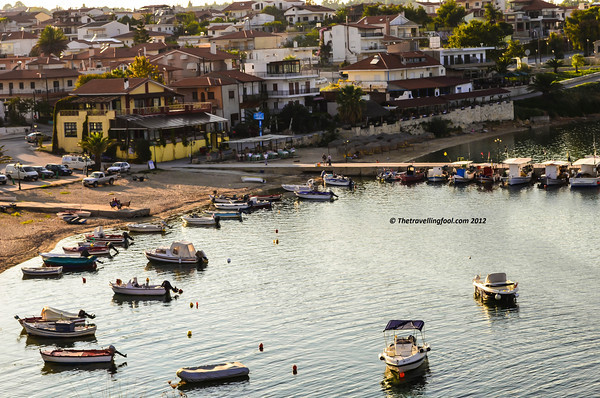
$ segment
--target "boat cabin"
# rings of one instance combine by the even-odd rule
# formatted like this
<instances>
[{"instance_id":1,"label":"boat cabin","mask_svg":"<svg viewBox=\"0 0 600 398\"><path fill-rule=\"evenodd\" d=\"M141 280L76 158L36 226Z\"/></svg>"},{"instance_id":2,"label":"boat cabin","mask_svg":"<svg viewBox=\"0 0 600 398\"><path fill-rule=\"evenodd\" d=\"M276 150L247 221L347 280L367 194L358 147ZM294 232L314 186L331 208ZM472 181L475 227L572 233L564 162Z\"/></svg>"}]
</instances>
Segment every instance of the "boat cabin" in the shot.
<instances>
[{"instance_id":1,"label":"boat cabin","mask_svg":"<svg viewBox=\"0 0 600 398\"><path fill-rule=\"evenodd\" d=\"M558 179L562 175L568 172L568 167L569 163L565 161L547 161L542 163L545 168L545 174L546 178L553 179Z\"/></svg>"},{"instance_id":2,"label":"boat cabin","mask_svg":"<svg viewBox=\"0 0 600 398\"><path fill-rule=\"evenodd\" d=\"M183 241L179 241L177 242L173 242L170 248L172 255L177 257L184 258L193 258L196 254L196 250L191 242Z\"/></svg>"},{"instance_id":3,"label":"boat cabin","mask_svg":"<svg viewBox=\"0 0 600 398\"><path fill-rule=\"evenodd\" d=\"M448 174L446 172L447 166L434 166L428 170L428 177L441 176Z\"/></svg>"},{"instance_id":4,"label":"boat cabin","mask_svg":"<svg viewBox=\"0 0 600 398\"><path fill-rule=\"evenodd\" d=\"M600 168L600 157L594 156L589 156L578 160L573 163L574 166L579 166L580 170L576 177L598 177L598 168Z\"/></svg>"},{"instance_id":5,"label":"boat cabin","mask_svg":"<svg viewBox=\"0 0 600 398\"><path fill-rule=\"evenodd\" d=\"M529 171L526 170L526 166L533 160L530 158L512 158L506 159L503 163L509 166L508 173L509 177L525 177Z\"/></svg>"}]
</instances>

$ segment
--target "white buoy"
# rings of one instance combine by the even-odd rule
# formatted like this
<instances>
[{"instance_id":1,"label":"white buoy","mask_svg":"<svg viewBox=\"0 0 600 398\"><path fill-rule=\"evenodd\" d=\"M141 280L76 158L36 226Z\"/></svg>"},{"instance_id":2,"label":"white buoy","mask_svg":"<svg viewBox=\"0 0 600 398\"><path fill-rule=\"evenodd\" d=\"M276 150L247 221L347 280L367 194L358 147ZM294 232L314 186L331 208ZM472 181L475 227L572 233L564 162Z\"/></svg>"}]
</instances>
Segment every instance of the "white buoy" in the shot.
<instances>
[{"instance_id":1,"label":"white buoy","mask_svg":"<svg viewBox=\"0 0 600 398\"><path fill-rule=\"evenodd\" d=\"M500 300L501 299L501 295L500 294L496 294L495 297L496 300Z\"/></svg>"}]
</instances>

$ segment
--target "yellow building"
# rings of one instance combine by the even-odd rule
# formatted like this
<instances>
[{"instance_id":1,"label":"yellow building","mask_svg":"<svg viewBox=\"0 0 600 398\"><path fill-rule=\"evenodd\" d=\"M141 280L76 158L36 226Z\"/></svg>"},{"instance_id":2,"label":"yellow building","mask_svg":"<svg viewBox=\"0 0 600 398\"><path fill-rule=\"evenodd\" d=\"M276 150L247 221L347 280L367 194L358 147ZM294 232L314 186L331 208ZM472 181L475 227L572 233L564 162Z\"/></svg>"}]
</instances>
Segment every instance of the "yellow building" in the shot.
<instances>
[{"instance_id":1,"label":"yellow building","mask_svg":"<svg viewBox=\"0 0 600 398\"><path fill-rule=\"evenodd\" d=\"M98 132L117 141L116 154L118 158L130 160L136 158L136 148L142 140L147 142L152 152L152 159L160 162L188 157L198 151L217 150L223 138L223 132L228 129L228 120L212 114L212 105L208 102L185 103L181 101L182 96L161 83L145 78L93 79L72 92L73 97L60 107L56 116L57 146L65 152L83 152L78 143L88 134Z\"/></svg>"}]
</instances>

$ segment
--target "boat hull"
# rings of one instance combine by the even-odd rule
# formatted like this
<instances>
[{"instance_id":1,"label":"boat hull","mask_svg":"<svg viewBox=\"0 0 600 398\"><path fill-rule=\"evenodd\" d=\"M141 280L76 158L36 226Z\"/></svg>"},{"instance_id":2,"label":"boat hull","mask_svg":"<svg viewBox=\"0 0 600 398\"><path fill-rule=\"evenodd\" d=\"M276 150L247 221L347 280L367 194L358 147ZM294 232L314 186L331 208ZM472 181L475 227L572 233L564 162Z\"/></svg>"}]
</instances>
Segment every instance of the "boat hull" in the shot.
<instances>
[{"instance_id":1,"label":"boat hull","mask_svg":"<svg viewBox=\"0 0 600 398\"><path fill-rule=\"evenodd\" d=\"M401 373L416 369L422 365L427 357L427 347L419 347L424 352L418 352L411 356L406 358L402 357L395 357L389 356L385 353L381 354L381 357L384 361L387 367L394 372Z\"/></svg>"},{"instance_id":2,"label":"boat hull","mask_svg":"<svg viewBox=\"0 0 600 398\"><path fill-rule=\"evenodd\" d=\"M50 363L67 364L76 365L81 364L104 363L112 362L114 358L114 352L110 350L57 350L49 351L51 350L44 351L40 350L40 353L44 362Z\"/></svg>"},{"instance_id":3,"label":"boat hull","mask_svg":"<svg viewBox=\"0 0 600 398\"><path fill-rule=\"evenodd\" d=\"M449 177L445 176L429 176L427 179L427 181L434 183L442 183L447 181Z\"/></svg>"},{"instance_id":4,"label":"boat hull","mask_svg":"<svg viewBox=\"0 0 600 398\"><path fill-rule=\"evenodd\" d=\"M596 187L600 186L600 177L582 177L578 178L577 177L570 179L570 184L572 188L585 187Z\"/></svg>"},{"instance_id":5,"label":"boat hull","mask_svg":"<svg viewBox=\"0 0 600 398\"><path fill-rule=\"evenodd\" d=\"M343 186L347 187L351 185L351 180L346 178L324 178L324 183L325 185L338 186Z\"/></svg>"},{"instance_id":6,"label":"boat hull","mask_svg":"<svg viewBox=\"0 0 600 398\"><path fill-rule=\"evenodd\" d=\"M194 383L221 380L244 377L249 375L249 369L239 362L230 362L223 364L181 368L176 372L177 376L186 382Z\"/></svg>"},{"instance_id":7,"label":"boat hull","mask_svg":"<svg viewBox=\"0 0 600 398\"><path fill-rule=\"evenodd\" d=\"M208 217L218 217L222 220L232 219L237 220L242 220L242 214L239 212L210 212L206 213Z\"/></svg>"},{"instance_id":8,"label":"boat hull","mask_svg":"<svg viewBox=\"0 0 600 398\"><path fill-rule=\"evenodd\" d=\"M198 217L186 216L182 216L182 219L186 224L198 226L212 226L214 227L219 226L219 220L213 217Z\"/></svg>"},{"instance_id":9,"label":"boat hull","mask_svg":"<svg viewBox=\"0 0 600 398\"><path fill-rule=\"evenodd\" d=\"M250 208L250 207L251 206L246 203L214 203L215 208L216 208L220 210L246 210Z\"/></svg>"},{"instance_id":10,"label":"boat hull","mask_svg":"<svg viewBox=\"0 0 600 398\"><path fill-rule=\"evenodd\" d=\"M266 183L266 179L259 177L241 177L242 182L259 183Z\"/></svg>"},{"instance_id":11,"label":"boat hull","mask_svg":"<svg viewBox=\"0 0 600 398\"><path fill-rule=\"evenodd\" d=\"M165 228L163 225L157 224L127 224L127 227L130 232L149 233L160 233L165 232Z\"/></svg>"},{"instance_id":12,"label":"boat hull","mask_svg":"<svg viewBox=\"0 0 600 398\"><path fill-rule=\"evenodd\" d=\"M124 285L120 285L110 282L109 283L114 293L126 295L137 296L163 296L167 293L167 289L159 285L150 285L148 286L140 285L140 287L135 287Z\"/></svg>"},{"instance_id":13,"label":"boat hull","mask_svg":"<svg viewBox=\"0 0 600 398\"><path fill-rule=\"evenodd\" d=\"M40 276L38 277L47 276L57 276L62 274L63 268L61 265L56 267L22 267L21 269L23 274L27 276Z\"/></svg>"},{"instance_id":14,"label":"boat hull","mask_svg":"<svg viewBox=\"0 0 600 398\"><path fill-rule=\"evenodd\" d=\"M77 257L67 257L70 255L67 254L63 257L43 257L43 261L46 266L56 267L59 266L63 267L63 271L71 270L76 269L95 269L97 265L96 264L96 256L86 257L81 257L80 255Z\"/></svg>"},{"instance_id":15,"label":"boat hull","mask_svg":"<svg viewBox=\"0 0 600 398\"><path fill-rule=\"evenodd\" d=\"M56 329L56 324L46 322L42 323L33 323L21 322L22 325L27 333L28 334L33 336L57 338L74 338L94 335L97 329L95 325L76 325L73 331L60 331Z\"/></svg>"},{"instance_id":16,"label":"boat hull","mask_svg":"<svg viewBox=\"0 0 600 398\"><path fill-rule=\"evenodd\" d=\"M168 263L181 264L196 264L201 262L197 257L191 258L179 258L175 257L147 251L146 250L145 254L148 260L156 262Z\"/></svg>"},{"instance_id":17,"label":"boat hull","mask_svg":"<svg viewBox=\"0 0 600 398\"><path fill-rule=\"evenodd\" d=\"M524 176L526 177L518 176L511 176L507 177L503 177L502 181L506 183L510 186L527 184L531 182L532 178L531 176Z\"/></svg>"},{"instance_id":18,"label":"boat hull","mask_svg":"<svg viewBox=\"0 0 600 398\"><path fill-rule=\"evenodd\" d=\"M309 191L308 192L302 191L296 191L295 194L298 197L302 199L316 200L321 201L332 201L333 199L333 194L327 192L323 192Z\"/></svg>"}]
</instances>

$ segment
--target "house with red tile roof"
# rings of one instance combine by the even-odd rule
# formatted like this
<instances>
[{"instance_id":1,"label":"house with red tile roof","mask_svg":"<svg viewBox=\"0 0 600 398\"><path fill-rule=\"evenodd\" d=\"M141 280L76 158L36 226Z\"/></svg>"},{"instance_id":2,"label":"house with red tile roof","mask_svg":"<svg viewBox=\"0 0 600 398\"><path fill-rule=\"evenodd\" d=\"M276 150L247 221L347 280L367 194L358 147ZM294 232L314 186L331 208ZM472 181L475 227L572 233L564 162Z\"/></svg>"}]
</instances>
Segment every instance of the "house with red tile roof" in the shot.
<instances>
[{"instance_id":1,"label":"house with red tile roof","mask_svg":"<svg viewBox=\"0 0 600 398\"><path fill-rule=\"evenodd\" d=\"M335 14L335 10L319 5L300 5L302 6L295 5L285 11L284 15L289 24L305 22L310 22L312 23L321 22L334 16Z\"/></svg>"},{"instance_id":2,"label":"house with red tile roof","mask_svg":"<svg viewBox=\"0 0 600 398\"><path fill-rule=\"evenodd\" d=\"M255 3L254 1L235 1L226 7L222 11L226 16L239 19L245 16L249 13L253 11L253 7Z\"/></svg>"},{"instance_id":3,"label":"house with red tile roof","mask_svg":"<svg viewBox=\"0 0 600 398\"><path fill-rule=\"evenodd\" d=\"M15 32L4 32L0 33L0 53L4 56L28 56L35 45L37 44L38 36L32 33L24 31L17 31Z\"/></svg>"},{"instance_id":4,"label":"house with red tile roof","mask_svg":"<svg viewBox=\"0 0 600 398\"><path fill-rule=\"evenodd\" d=\"M219 71L232 69L235 56L226 52L218 50L214 45L210 47L199 47L174 49L150 58L151 62L156 63L160 68L164 65L179 68L173 72L171 79L174 81L197 76L214 71Z\"/></svg>"},{"instance_id":5,"label":"house with red tile roof","mask_svg":"<svg viewBox=\"0 0 600 398\"><path fill-rule=\"evenodd\" d=\"M549 36L553 31L558 32L565 20L565 15L566 11L563 7L541 0L514 0L510 2L510 8L504 13L505 21L513 26L514 31L513 38L526 42L532 40L543 39Z\"/></svg>"}]
</instances>

